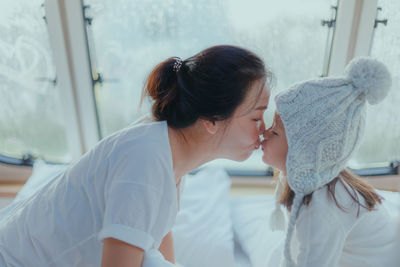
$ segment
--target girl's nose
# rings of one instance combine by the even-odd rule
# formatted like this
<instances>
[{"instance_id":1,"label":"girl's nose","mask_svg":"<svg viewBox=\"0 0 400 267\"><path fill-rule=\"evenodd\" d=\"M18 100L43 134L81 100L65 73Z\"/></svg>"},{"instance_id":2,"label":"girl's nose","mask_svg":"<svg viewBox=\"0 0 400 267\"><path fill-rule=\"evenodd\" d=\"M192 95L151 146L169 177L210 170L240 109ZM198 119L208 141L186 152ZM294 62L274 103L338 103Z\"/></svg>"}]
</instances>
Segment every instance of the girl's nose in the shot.
<instances>
[{"instance_id":1,"label":"girl's nose","mask_svg":"<svg viewBox=\"0 0 400 267\"><path fill-rule=\"evenodd\" d=\"M266 131L264 131L263 136L264 140L267 140L268 136L268 132Z\"/></svg>"},{"instance_id":2,"label":"girl's nose","mask_svg":"<svg viewBox=\"0 0 400 267\"><path fill-rule=\"evenodd\" d=\"M263 132L263 136L265 140L266 139L268 138L271 127L267 129L266 128Z\"/></svg>"}]
</instances>

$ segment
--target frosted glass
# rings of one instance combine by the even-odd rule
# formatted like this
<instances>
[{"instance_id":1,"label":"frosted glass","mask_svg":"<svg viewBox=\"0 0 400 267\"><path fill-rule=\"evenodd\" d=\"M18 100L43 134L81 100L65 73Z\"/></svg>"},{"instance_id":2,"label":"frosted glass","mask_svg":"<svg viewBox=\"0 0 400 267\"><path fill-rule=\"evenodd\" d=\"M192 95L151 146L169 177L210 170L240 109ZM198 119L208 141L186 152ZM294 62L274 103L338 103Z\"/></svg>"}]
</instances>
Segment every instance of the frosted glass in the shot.
<instances>
[{"instance_id":1,"label":"frosted glass","mask_svg":"<svg viewBox=\"0 0 400 267\"><path fill-rule=\"evenodd\" d=\"M58 88L52 82L56 77L54 64L52 58L47 29L44 19L44 8L40 6L44 0L27 0L23 1L4 0L0 2L0 123L0 154L21 158L23 154L28 153L54 161L66 161L70 160L65 138L65 128L63 124L58 96Z\"/></svg>"},{"instance_id":2,"label":"frosted glass","mask_svg":"<svg viewBox=\"0 0 400 267\"><path fill-rule=\"evenodd\" d=\"M391 90L387 98L382 102L374 106L368 106L365 135L363 139L361 147L354 157L352 164L356 166L378 165L375 163L392 162L390 161L400 160L400 73L400 19L399 15L400 7L400 2L397 0L378 1L378 6L382 7L382 11L377 14L379 19L388 18L387 26L379 24L375 31L371 51L371 56L380 60L387 65L392 75L393 83Z\"/></svg>"},{"instance_id":3,"label":"frosted glass","mask_svg":"<svg viewBox=\"0 0 400 267\"><path fill-rule=\"evenodd\" d=\"M331 19L331 4L337 2L328 0L310 0L306 1L288 0L277 1L267 0L251 0L247 1L237 0L206 0L202 1L182 0L107 0L99 1L89 0L84 3L90 5L89 15L94 18L88 30L94 70L101 73L105 81L102 86L96 86L95 92L101 124L102 135L105 136L129 124L142 114L137 109L145 77L157 63L171 56L188 57L210 46L220 44L231 44L245 47L259 54L276 76L276 82L273 91L273 95L297 81L318 77L322 74L328 27L321 27L321 20ZM248 161L240 164L222 160L215 163L237 168L266 169L265 165L261 163L261 151L257 151ZM270 124L274 106L271 105L266 115L266 121Z\"/></svg>"}]
</instances>

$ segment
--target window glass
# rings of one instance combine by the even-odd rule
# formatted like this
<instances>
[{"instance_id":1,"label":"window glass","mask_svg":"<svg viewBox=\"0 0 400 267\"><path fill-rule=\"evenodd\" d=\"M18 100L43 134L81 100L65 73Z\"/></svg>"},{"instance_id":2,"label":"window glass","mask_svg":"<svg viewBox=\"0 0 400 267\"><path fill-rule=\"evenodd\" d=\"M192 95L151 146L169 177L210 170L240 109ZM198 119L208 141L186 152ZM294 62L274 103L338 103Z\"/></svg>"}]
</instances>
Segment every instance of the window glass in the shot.
<instances>
[{"instance_id":1,"label":"window glass","mask_svg":"<svg viewBox=\"0 0 400 267\"><path fill-rule=\"evenodd\" d=\"M378 1L378 6L383 9L377 13L377 19L382 20L387 19L387 25L378 22L374 32L370 54L374 57L386 64L392 76L392 87L387 98L377 105L367 105L367 116L365 134L360 148L353 158L352 165L356 167L376 166L387 165L387 162L398 161L400 158L400 148L399 144L400 136L400 110L399 106L400 100L400 66L400 18L398 15L400 8L400 2L396 0L387 0L383 1Z\"/></svg>"},{"instance_id":2,"label":"window glass","mask_svg":"<svg viewBox=\"0 0 400 267\"><path fill-rule=\"evenodd\" d=\"M278 1L266 0L227 0L223 1L211 0L198 1L184 0L104 0L100 1L88 0L84 3L90 5L85 14L93 18L88 30L89 42L94 73L100 73L103 82L95 87L95 93L103 137L127 125L149 110L147 105L142 113L137 110L145 78L156 64L171 56L186 58L210 46L220 44L231 44L245 47L260 55L275 75L276 80L271 99L281 90L287 88L295 82L320 76L323 72L326 49L329 39L328 28L321 25L321 20L328 20L332 18L331 4L337 2L329 0L311 0L307 1L287 0ZM223 164L232 169L258 169L265 170L265 165L261 161L261 151L257 151L248 161L239 163L222 160L216 161L212 164ZM271 124L274 107L272 100L271 105L265 116L267 123Z\"/></svg>"},{"instance_id":3,"label":"window glass","mask_svg":"<svg viewBox=\"0 0 400 267\"><path fill-rule=\"evenodd\" d=\"M43 0L26 0L22 1L2 0L0 4L0 106L0 154L20 158L25 154L29 153L35 156L39 156L52 161L66 161L70 160L67 147L64 125L60 108L61 104L58 98L58 88L55 81L56 77L55 69L52 57L47 29L44 16Z\"/></svg>"}]
</instances>

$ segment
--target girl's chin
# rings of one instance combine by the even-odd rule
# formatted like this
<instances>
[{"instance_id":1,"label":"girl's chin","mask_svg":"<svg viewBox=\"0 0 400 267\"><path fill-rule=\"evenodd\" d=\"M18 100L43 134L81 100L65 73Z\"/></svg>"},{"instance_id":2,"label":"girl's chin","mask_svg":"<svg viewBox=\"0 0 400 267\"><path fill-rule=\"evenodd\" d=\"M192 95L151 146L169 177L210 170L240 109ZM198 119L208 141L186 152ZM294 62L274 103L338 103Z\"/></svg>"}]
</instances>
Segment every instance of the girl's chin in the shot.
<instances>
[{"instance_id":1,"label":"girl's chin","mask_svg":"<svg viewBox=\"0 0 400 267\"><path fill-rule=\"evenodd\" d=\"M265 151L262 158L262 160L263 162L271 167L275 169L277 169L276 164L275 164L268 159L265 153Z\"/></svg>"}]
</instances>

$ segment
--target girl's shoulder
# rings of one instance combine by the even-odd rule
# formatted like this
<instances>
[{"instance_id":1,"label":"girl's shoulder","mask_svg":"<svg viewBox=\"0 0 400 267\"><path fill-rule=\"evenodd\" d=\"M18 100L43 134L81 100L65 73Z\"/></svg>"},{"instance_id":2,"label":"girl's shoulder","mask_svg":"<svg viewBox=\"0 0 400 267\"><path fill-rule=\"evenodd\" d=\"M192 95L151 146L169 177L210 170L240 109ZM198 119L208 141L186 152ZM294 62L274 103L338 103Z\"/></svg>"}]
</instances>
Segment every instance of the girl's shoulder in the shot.
<instances>
[{"instance_id":1,"label":"girl's shoulder","mask_svg":"<svg viewBox=\"0 0 400 267\"><path fill-rule=\"evenodd\" d=\"M352 188L344 181L338 181L334 189L334 197L329 191L326 185L313 193L313 196L308 208L312 210L318 216L324 216L337 219L335 220L341 224L349 226L355 223L367 213L369 217L375 214L380 216L382 207L378 202L373 210L368 210L366 201L361 194Z\"/></svg>"},{"instance_id":2,"label":"girl's shoulder","mask_svg":"<svg viewBox=\"0 0 400 267\"><path fill-rule=\"evenodd\" d=\"M312 200L310 204L319 208L330 209L341 211L346 211L350 212L354 210L354 209L358 210L358 205L354 199L358 199L362 205L366 205L364 198L357 191L352 189L345 181L338 181L335 186L333 194L329 190L327 185L326 185L319 189L314 192L313 195Z\"/></svg>"}]
</instances>

